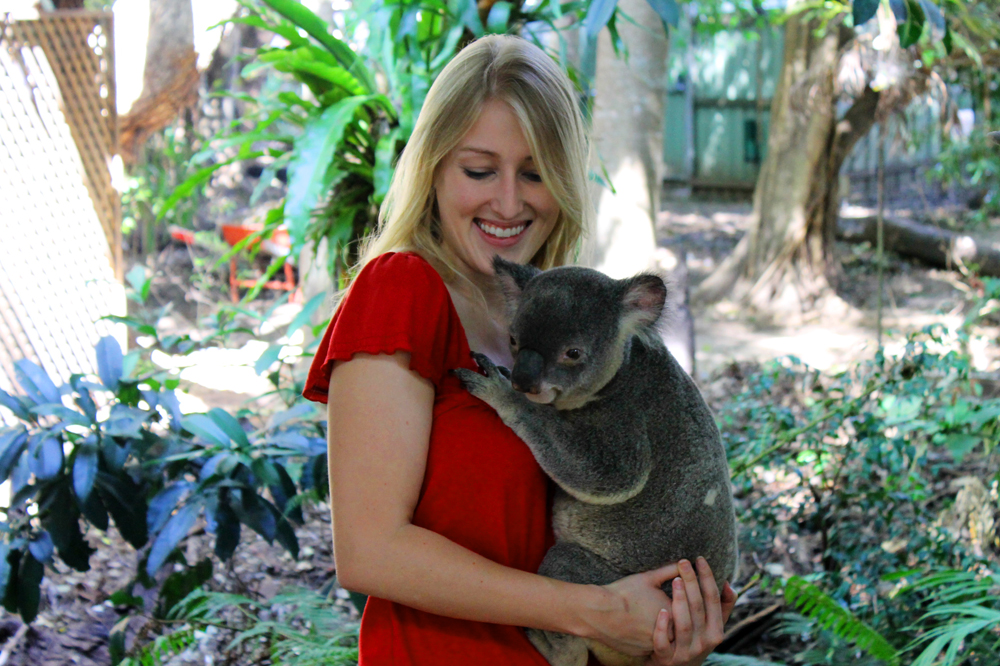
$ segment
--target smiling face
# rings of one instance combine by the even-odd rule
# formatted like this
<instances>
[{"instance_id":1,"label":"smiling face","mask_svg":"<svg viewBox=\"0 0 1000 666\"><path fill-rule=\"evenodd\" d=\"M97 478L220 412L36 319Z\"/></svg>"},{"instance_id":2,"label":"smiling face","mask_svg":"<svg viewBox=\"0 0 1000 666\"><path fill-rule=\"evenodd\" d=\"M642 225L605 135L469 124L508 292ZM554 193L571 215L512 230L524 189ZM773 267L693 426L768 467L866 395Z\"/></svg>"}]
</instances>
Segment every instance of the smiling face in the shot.
<instances>
[{"instance_id":1,"label":"smiling face","mask_svg":"<svg viewBox=\"0 0 1000 666\"><path fill-rule=\"evenodd\" d=\"M542 180L526 139L513 109L503 101L488 99L475 123L459 143L440 163L435 174L434 184L444 246L456 257L463 272L493 275L493 256L498 255L509 261L524 264L531 260L542 246L554 228L560 212L559 205Z\"/></svg>"}]
</instances>

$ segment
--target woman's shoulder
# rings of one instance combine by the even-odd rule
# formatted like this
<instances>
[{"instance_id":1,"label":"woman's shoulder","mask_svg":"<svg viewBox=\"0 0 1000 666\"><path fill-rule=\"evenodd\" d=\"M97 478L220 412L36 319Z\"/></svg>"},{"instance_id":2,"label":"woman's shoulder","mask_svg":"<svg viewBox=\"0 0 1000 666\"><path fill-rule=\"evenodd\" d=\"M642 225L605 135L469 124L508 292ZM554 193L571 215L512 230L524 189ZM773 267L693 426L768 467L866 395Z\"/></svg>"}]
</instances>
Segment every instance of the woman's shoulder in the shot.
<instances>
[{"instance_id":1,"label":"woman's shoulder","mask_svg":"<svg viewBox=\"0 0 1000 666\"><path fill-rule=\"evenodd\" d=\"M440 275L428 261L416 252L410 251L400 251L381 254L370 260L357 275L355 282L364 278L390 281L401 279L415 279L423 281L429 285L445 289L445 284Z\"/></svg>"}]
</instances>

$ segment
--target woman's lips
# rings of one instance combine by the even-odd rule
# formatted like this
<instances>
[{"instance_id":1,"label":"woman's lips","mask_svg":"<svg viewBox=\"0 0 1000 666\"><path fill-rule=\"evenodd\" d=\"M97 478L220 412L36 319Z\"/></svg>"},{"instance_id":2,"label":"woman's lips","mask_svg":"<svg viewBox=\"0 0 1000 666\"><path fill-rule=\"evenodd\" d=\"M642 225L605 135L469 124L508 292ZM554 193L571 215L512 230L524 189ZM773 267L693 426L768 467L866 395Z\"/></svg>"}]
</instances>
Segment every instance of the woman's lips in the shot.
<instances>
[{"instance_id":1,"label":"woman's lips","mask_svg":"<svg viewBox=\"0 0 1000 666\"><path fill-rule=\"evenodd\" d=\"M500 247L507 247L516 244L523 235L525 230L531 225L531 220L522 221L516 224L501 225L492 223L478 218L474 218L474 224L482 238L489 244Z\"/></svg>"}]
</instances>

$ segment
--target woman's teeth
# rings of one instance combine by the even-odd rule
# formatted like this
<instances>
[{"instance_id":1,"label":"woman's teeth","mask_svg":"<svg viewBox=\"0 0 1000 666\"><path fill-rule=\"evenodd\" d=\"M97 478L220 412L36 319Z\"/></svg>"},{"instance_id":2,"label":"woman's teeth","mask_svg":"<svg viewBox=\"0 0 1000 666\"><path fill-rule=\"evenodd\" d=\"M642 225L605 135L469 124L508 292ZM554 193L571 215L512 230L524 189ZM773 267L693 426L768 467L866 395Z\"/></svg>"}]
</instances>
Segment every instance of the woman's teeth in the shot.
<instances>
[{"instance_id":1,"label":"woman's teeth","mask_svg":"<svg viewBox=\"0 0 1000 666\"><path fill-rule=\"evenodd\" d=\"M526 224L522 224L515 227L505 229L477 221L476 224L485 232L493 236L500 238L506 238L515 236L523 232L527 225Z\"/></svg>"}]
</instances>

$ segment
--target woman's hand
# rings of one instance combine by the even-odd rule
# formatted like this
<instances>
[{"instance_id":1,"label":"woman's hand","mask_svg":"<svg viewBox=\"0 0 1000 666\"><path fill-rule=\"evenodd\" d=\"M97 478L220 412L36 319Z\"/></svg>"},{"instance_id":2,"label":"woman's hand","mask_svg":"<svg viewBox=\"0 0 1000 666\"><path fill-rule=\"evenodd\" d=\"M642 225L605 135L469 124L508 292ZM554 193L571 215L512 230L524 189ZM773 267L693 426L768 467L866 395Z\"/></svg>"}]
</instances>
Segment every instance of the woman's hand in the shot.
<instances>
[{"instance_id":1,"label":"woman's hand","mask_svg":"<svg viewBox=\"0 0 1000 666\"><path fill-rule=\"evenodd\" d=\"M628 576L603 587L610 593L612 601L595 623L595 633L592 637L615 650L633 656L647 655L654 649L653 638L659 611L670 606L671 600L662 590L662 585L681 574L678 564L670 564L658 569Z\"/></svg>"},{"instance_id":2,"label":"woman's hand","mask_svg":"<svg viewBox=\"0 0 1000 666\"><path fill-rule=\"evenodd\" d=\"M700 666L705 659L722 641L724 634L723 629L735 605L737 597L728 582L724 585L721 597L710 568L706 560L700 556L697 560L697 576L689 561L683 560L679 563L680 577L673 580L672 589L673 598L669 607L664 607L659 613L653 638L654 650L647 662L647 666Z\"/></svg>"}]
</instances>

